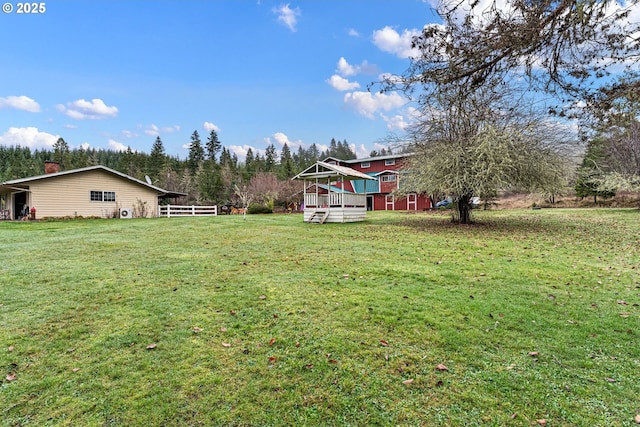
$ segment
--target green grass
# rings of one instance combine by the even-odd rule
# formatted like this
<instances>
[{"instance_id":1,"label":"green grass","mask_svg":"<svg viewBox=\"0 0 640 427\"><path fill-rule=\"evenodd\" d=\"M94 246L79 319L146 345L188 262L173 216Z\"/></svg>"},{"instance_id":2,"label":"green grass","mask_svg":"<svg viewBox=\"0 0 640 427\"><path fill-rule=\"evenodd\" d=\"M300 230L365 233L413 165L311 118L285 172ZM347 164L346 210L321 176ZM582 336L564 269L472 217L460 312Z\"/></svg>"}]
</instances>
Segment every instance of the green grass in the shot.
<instances>
[{"instance_id":1,"label":"green grass","mask_svg":"<svg viewBox=\"0 0 640 427\"><path fill-rule=\"evenodd\" d=\"M235 216L141 220L80 220L64 222L0 223L0 375L0 425L36 425L535 425L543 418L552 426L631 426L640 408L640 213L636 210L544 210L477 212L475 226L454 226L441 214L370 213L366 222L350 224L305 224L299 215ZM437 371L438 364L445 364L449 371Z\"/></svg>"}]
</instances>

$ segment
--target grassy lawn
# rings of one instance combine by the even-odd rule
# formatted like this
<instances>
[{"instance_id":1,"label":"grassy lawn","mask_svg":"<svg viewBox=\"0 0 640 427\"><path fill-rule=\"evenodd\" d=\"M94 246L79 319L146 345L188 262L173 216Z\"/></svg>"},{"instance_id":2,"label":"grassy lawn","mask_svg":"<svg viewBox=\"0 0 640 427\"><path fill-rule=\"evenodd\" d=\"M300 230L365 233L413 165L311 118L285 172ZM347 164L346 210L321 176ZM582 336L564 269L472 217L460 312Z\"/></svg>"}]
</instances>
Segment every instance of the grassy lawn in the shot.
<instances>
[{"instance_id":1,"label":"grassy lawn","mask_svg":"<svg viewBox=\"0 0 640 427\"><path fill-rule=\"evenodd\" d=\"M640 409L640 211L634 210L477 211L475 226L452 226L447 215L371 212L366 222L350 224L304 224L300 215L232 216L138 220L79 220L64 222L0 223L0 425L476 425L633 426Z\"/></svg>"}]
</instances>

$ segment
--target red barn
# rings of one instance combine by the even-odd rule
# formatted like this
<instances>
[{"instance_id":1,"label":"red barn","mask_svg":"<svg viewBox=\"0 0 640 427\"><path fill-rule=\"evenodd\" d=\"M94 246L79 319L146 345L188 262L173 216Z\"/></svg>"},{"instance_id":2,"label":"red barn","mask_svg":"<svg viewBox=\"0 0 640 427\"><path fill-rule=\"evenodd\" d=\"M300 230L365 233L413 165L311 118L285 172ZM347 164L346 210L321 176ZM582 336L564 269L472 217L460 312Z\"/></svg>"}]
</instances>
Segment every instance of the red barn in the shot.
<instances>
[{"instance_id":1,"label":"red barn","mask_svg":"<svg viewBox=\"0 0 640 427\"><path fill-rule=\"evenodd\" d=\"M366 188L366 204L367 210L411 210L416 211L431 209L431 201L428 195L423 193L408 193L406 197L400 198L391 193L399 187L402 176L401 171L408 158L407 154L392 155L346 160L342 160L330 157L324 160L325 163L348 167L371 177L376 181L367 181ZM345 190L359 194L365 194L364 180L344 181Z\"/></svg>"}]
</instances>

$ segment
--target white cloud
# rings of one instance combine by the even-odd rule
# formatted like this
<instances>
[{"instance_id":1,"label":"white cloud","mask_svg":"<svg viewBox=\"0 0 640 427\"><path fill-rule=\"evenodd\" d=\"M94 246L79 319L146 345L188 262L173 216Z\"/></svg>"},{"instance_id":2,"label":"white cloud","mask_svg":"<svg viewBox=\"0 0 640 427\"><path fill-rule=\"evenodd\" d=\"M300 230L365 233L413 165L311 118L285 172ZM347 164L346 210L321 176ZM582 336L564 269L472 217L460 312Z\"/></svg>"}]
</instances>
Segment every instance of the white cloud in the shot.
<instances>
[{"instance_id":1,"label":"white cloud","mask_svg":"<svg viewBox=\"0 0 640 427\"><path fill-rule=\"evenodd\" d=\"M272 135L277 144L283 147L285 143L287 144L290 149L294 148L298 149L296 148L303 145L303 144L301 140L293 141L290 140L287 135L281 132L278 132ZM269 137L267 140L270 141Z\"/></svg>"},{"instance_id":2,"label":"white cloud","mask_svg":"<svg viewBox=\"0 0 640 427\"><path fill-rule=\"evenodd\" d=\"M159 136L160 132L158 131L160 131L159 127L154 124L151 124L148 128L144 130L144 133L151 136Z\"/></svg>"},{"instance_id":3,"label":"white cloud","mask_svg":"<svg viewBox=\"0 0 640 427\"><path fill-rule=\"evenodd\" d=\"M82 148L83 150L87 150L91 148L91 145L89 143L85 142L86 143L80 144L79 148Z\"/></svg>"},{"instance_id":4,"label":"white cloud","mask_svg":"<svg viewBox=\"0 0 640 427\"><path fill-rule=\"evenodd\" d=\"M419 30L413 29L409 30L405 29L400 35L396 30L386 25L383 29L374 31L373 36L373 42L377 47L383 51L391 53L401 58L416 57L419 55L419 50L411 48L412 39L420 34Z\"/></svg>"},{"instance_id":5,"label":"white cloud","mask_svg":"<svg viewBox=\"0 0 640 427\"><path fill-rule=\"evenodd\" d=\"M373 94L369 92L352 92L345 94L344 99L345 104L356 110L361 115L368 118L373 119L376 112L381 111L389 111L393 109L398 108L408 102L397 93L392 91L390 94L381 93L377 92Z\"/></svg>"},{"instance_id":6,"label":"white cloud","mask_svg":"<svg viewBox=\"0 0 640 427\"><path fill-rule=\"evenodd\" d=\"M352 28L351 27L348 31L348 35L352 37L360 37L360 33L356 30Z\"/></svg>"},{"instance_id":7,"label":"white cloud","mask_svg":"<svg viewBox=\"0 0 640 427\"><path fill-rule=\"evenodd\" d=\"M352 90L360 87L360 84L357 82L351 82L344 78L334 74L331 78L326 80L327 83L335 89L341 91Z\"/></svg>"},{"instance_id":8,"label":"white cloud","mask_svg":"<svg viewBox=\"0 0 640 427\"><path fill-rule=\"evenodd\" d=\"M350 144L350 147L352 151L356 153L356 157L359 158L364 158L369 157L370 151L364 144L359 144L361 145L357 146L354 144Z\"/></svg>"},{"instance_id":9,"label":"white cloud","mask_svg":"<svg viewBox=\"0 0 640 427\"><path fill-rule=\"evenodd\" d=\"M22 128L10 127L7 132L0 136L0 145L7 146L13 146L28 147L32 149L51 149L60 136L39 131L36 127L28 127Z\"/></svg>"},{"instance_id":10,"label":"white cloud","mask_svg":"<svg viewBox=\"0 0 640 427\"><path fill-rule=\"evenodd\" d=\"M124 130L120 133L126 138L133 138L138 137L138 134L135 132L127 130Z\"/></svg>"},{"instance_id":11,"label":"white cloud","mask_svg":"<svg viewBox=\"0 0 640 427\"><path fill-rule=\"evenodd\" d=\"M248 145L244 145L240 146L236 145L232 145L228 147L228 149L231 153L235 153L239 160L245 160L248 149L250 149L253 151L254 155L257 154L257 150L255 148Z\"/></svg>"},{"instance_id":12,"label":"white cloud","mask_svg":"<svg viewBox=\"0 0 640 427\"><path fill-rule=\"evenodd\" d=\"M409 127L410 123L406 121L404 116L400 114L388 117L383 114L379 114L387 124L387 129L391 131L404 131Z\"/></svg>"},{"instance_id":13,"label":"white cloud","mask_svg":"<svg viewBox=\"0 0 640 427\"><path fill-rule=\"evenodd\" d=\"M114 106L107 106L104 101L98 98L96 98L89 101L82 99L67 103L66 107L60 103L56 107L59 111L72 118L77 120L90 119L96 120L99 119L112 118L118 116L118 108Z\"/></svg>"},{"instance_id":14,"label":"white cloud","mask_svg":"<svg viewBox=\"0 0 640 427\"><path fill-rule=\"evenodd\" d=\"M296 32L297 19L301 14L301 10L297 7L293 9L290 8L288 3L279 7L273 9L273 13L278 14L277 20L284 25L289 28L292 32Z\"/></svg>"},{"instance_id":15,"label":"white cloud","mask_svg":"<svg viewBox=\"0 0 640 427\"><path fill-rule=\"evenodd\" d=\"M77 129L78 127L78 126L71 124L65 124L63 127L67 129Z\"/></svg>"},{"instance_id":16,"label":"white cloud","mask_svg":"<svg viewBox=\"0 0 640 427\"><path fill-rule=\"evenodd\" d=\"M365 60L359 65L353 65L349 64L345 58L341 57L338 62L336 71L341 75L345 77L354 75L359 74L374 74L378 72L376 66L370 64Z\"/></svg>"},{"instance_id":17,"label":"white cloud","mask_svg":"<svg viewBox=\"0 0 640 427\"><path fill-rule=\"evenodd\" d=\"M213 123L206 121L205 121L203 125L203 128L208 132L212 132L210 131L214 130L217 132L215 133L220 132L220 128L216 125Z\"/></svg>"},{"instance_id":18,"label":"white cloud","mask_svg":"<svg viewBox=\"0 0 640 427\"><path fill-rule=\"evenodd\" d=\"M0 97L0 109L6 108L10 108L32 112L40 112L40 105L34 100L26 96L10 96L6 97Z\"/></svg>"},{"instance_id":19,"label":"white cloud","mask_svg":"<svg viewBox=\"0 0 640 427\"><path fill-rule=\"evenodd\" d=\"M165 133L170 133L179 132L181 128L181 126L177 125L172 125L174 126L163 127L161 130Z\"/></svg>"},{"instance_id":20,"label":"white cloud","mask_svg":"<svg viewBox=\"0 0 640 427\"><path fill-rule=\"evenodd\" d=\"M119 142L112 139L110 139L107 144L110 149L117 151L127 151L128 147L125 145Z\"/></svg>"}]
</instances>

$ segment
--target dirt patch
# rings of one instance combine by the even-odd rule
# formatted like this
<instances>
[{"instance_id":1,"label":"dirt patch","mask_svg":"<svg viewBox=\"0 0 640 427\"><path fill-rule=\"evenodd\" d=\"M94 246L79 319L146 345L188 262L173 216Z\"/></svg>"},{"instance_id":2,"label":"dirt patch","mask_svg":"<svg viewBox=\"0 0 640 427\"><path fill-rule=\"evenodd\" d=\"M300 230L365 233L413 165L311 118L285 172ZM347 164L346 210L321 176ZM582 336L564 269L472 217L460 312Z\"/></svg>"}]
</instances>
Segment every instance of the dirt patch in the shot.
<instances>
[{"instance_id":1,"label":"dirt patch","mask_svg":"<svg viewBox=\"0 0 640 427\"><path fill-rule=\"evenodd\" d=\"M619 192L616 196L607 199L599 198L595 204L592 197L580 199L574 196L560 196L555 198L555 203L552 203L542 196L533 194L527 194L507 193L503 194L488 207L491 209L523 209L530 208L534 206L545 208L591 208L598 207L621 208L640 208L640 193L636 192Z\"/></svg>"}]
</instances>

